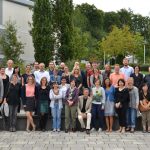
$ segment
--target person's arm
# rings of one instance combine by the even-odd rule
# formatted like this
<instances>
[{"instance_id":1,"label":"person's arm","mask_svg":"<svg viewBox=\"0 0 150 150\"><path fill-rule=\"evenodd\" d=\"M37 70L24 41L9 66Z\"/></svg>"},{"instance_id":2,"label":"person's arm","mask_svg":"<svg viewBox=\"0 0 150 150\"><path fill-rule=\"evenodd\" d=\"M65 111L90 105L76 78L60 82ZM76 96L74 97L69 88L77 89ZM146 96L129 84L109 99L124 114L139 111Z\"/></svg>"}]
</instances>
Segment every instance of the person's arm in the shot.
<instances>
[{"instance_id":1,"label":"person's arm","mask_svg":"<svg viewBox=\"0 0 150 150\"><path fill-rule=\"evenodd\" d=\"M106 98L104 89L105 88L101 87L102 93L102 107L104 110L105 100Z\"/></svg>"},{"instance_id":2,"label":"person's arm","mask_svg":"<svg viewBox=\"0 0 150 150\"><path fill-rule=\"evenodd\" d=\"M103 86L103 78L102 74L99 74L99 78L101 83L101 86Z\"/></svg>"},{"instance_id":3,"label":"person's arm","mask_svg":"<svg viewBox=\"0 0 150 150\"><path fill-rule=\"evenodd\" d=\"M92 103L92 98L91 100L90 96L88 100L90 101L89 107L86 112L86 114L89 113L91 113Z\"/></svg>"},{"instance_id":4,"label":"person's arm","mask_svg":"<svg viewBox=\"0 0 150 150\"><path fill-rule=\"evenodd\" d=\"M77 106L77 110L79 116L81 114L80 103L80 99L83 97L79 97L78 105Z\"/></svg>"},{"instance_id":5,"label":"person's arm","mask_svg":"<svg viewBox=\"0 0 150 150\"><path fill-rule=\"evenodd\" d=\"M136 105L136 109L138 109L139 103L139 95L138 88L135 87L135 93Z\"/></svg>"},{"instance_id":6,"label":"person's arm","mask_svg":"<svg viewBox=\"0 0 150 150\"><path fill-rule=\"evenodd\" d=\"M23 106L26 107L26 91L25 93L26 89L26 86L24 85L21 90L21 93L23 94L21 94Z\"/></svg>"},{"instance_id":7,"label":"person's arm","mask_svg":"<svg viewBox=\"0 0 150 150\"><path fill-rule=\"evenodd\" d=\"M79 77L80 83L78 87L79 90L82 86L82 76L80 75Z\"/></svg>"},{"instance_id":8,"label":"person's arm","mask_svg":"<svg viewBox=\"0 0 150 150\"><path fill-rule=\"evenodd\" d=\"M4 88L2 79L0 77L0 102L1 104L4 93Z\"/></svg>"},{"instance_id":9,"label":"person's arm","mask_svg":"<svg viewBox=\"0 0 150 150\"><path fill-rule=\"evenodd\" d=\"M90 77L90 83L91 87L94 87L94 83L93 82L94 78L92 74Z\"/></svg>"}]
</instances>

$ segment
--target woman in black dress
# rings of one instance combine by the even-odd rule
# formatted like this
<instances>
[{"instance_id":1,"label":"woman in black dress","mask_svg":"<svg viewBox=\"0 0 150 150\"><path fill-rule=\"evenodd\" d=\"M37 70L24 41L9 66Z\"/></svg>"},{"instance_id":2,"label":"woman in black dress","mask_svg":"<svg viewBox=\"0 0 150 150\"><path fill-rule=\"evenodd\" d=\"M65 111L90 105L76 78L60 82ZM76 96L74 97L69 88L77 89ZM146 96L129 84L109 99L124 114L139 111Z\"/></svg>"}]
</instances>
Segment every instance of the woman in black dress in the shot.
<instances>
[{"instance_id":1,"label":"woman in black dress","mask_svg":"<svg viewBox=\"0 0 150 150\"><path fill-rule=\"evenodd\" d=\"M125 88L125 81L123 79L119 79L118 82L118 88L116 88L115 93L115 105L116 111L118 115L119 122L120 128L118 131L122 133L126 132L125 131L126 123L126 114L129 104L129 92L127 88Z\"/></svg>"},{"instance_id":2,"label":"woman in black dress","mask_svg":"<svg viewBox=\"0 0 150 150\"><path fill-rule=\"evenodd\" d=\"M46 130L46 124L48 119L49 101L50 101L49 96L50 87L48 86L48 82L46 77L43 77L40 82L40 86L38 88L37 96L38 102L39 118L40 118L39 122L40 128L43 132L44 131Z\"/></svg>"}]
</instances>

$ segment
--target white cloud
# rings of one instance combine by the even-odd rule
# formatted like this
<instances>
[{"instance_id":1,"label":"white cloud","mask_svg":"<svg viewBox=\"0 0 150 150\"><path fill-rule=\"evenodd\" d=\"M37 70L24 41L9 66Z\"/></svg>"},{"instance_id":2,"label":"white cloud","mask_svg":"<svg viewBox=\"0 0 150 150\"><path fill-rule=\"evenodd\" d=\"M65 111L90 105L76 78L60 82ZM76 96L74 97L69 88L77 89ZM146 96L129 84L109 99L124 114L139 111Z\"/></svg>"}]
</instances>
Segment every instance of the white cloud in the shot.
<instances>
[{"instance_id":1,"label":"white cloud","mask_svg":"<svg viewBox=\"0 0 150 150\"><path fill-rule=\"evenodd\" d=\"M134 13L138 13L141 14L145 16L150 16L150 0L73 0L74 5L75 4L79 4L86 3L93 4L98 8L106 12L109 11L116 11L121 9L124 8L128 9L129 7Z\"/></svg>"}]
</instances>

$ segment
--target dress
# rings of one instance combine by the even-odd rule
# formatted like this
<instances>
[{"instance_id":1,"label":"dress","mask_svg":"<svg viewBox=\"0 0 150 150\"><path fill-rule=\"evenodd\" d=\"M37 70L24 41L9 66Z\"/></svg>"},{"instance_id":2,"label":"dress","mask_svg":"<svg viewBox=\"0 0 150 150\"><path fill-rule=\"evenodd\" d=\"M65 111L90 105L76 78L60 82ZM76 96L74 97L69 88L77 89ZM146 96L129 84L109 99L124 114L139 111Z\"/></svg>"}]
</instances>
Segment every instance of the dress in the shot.
<instances>
[{"instance_id":1,"label":"dress","mask_svg":"<svg viewBox=\"0 0 150 150\"><path fill-rule=\"evenodd\" d=\"M109 90L105 89L106 98L105 105L104 115L107 116L114 116L115 109L114 106L115 103L114 102L115 89L112 85Z\"/></svg>"}]
</instances>

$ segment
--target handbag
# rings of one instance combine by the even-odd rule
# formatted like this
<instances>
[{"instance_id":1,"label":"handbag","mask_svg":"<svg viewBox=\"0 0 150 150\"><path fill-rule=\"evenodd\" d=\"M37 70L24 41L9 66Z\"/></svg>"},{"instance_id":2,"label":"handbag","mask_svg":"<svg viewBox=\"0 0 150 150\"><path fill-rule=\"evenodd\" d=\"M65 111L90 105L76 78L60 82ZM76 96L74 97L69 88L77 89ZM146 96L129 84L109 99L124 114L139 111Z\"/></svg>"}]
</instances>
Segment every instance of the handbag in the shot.
<instances>
[{"instance_id":1,"label":"handbag","mask_svg":"<svg viewBox=\"0 0 150 150\"><path fill-rule=\"evenodd\" d=\"M8 103L4 103L6 104L2 104L1 107L1 111L2 115L7 116L5 117L9 117L9 107Z\"/></svg>"}]
</instances>

